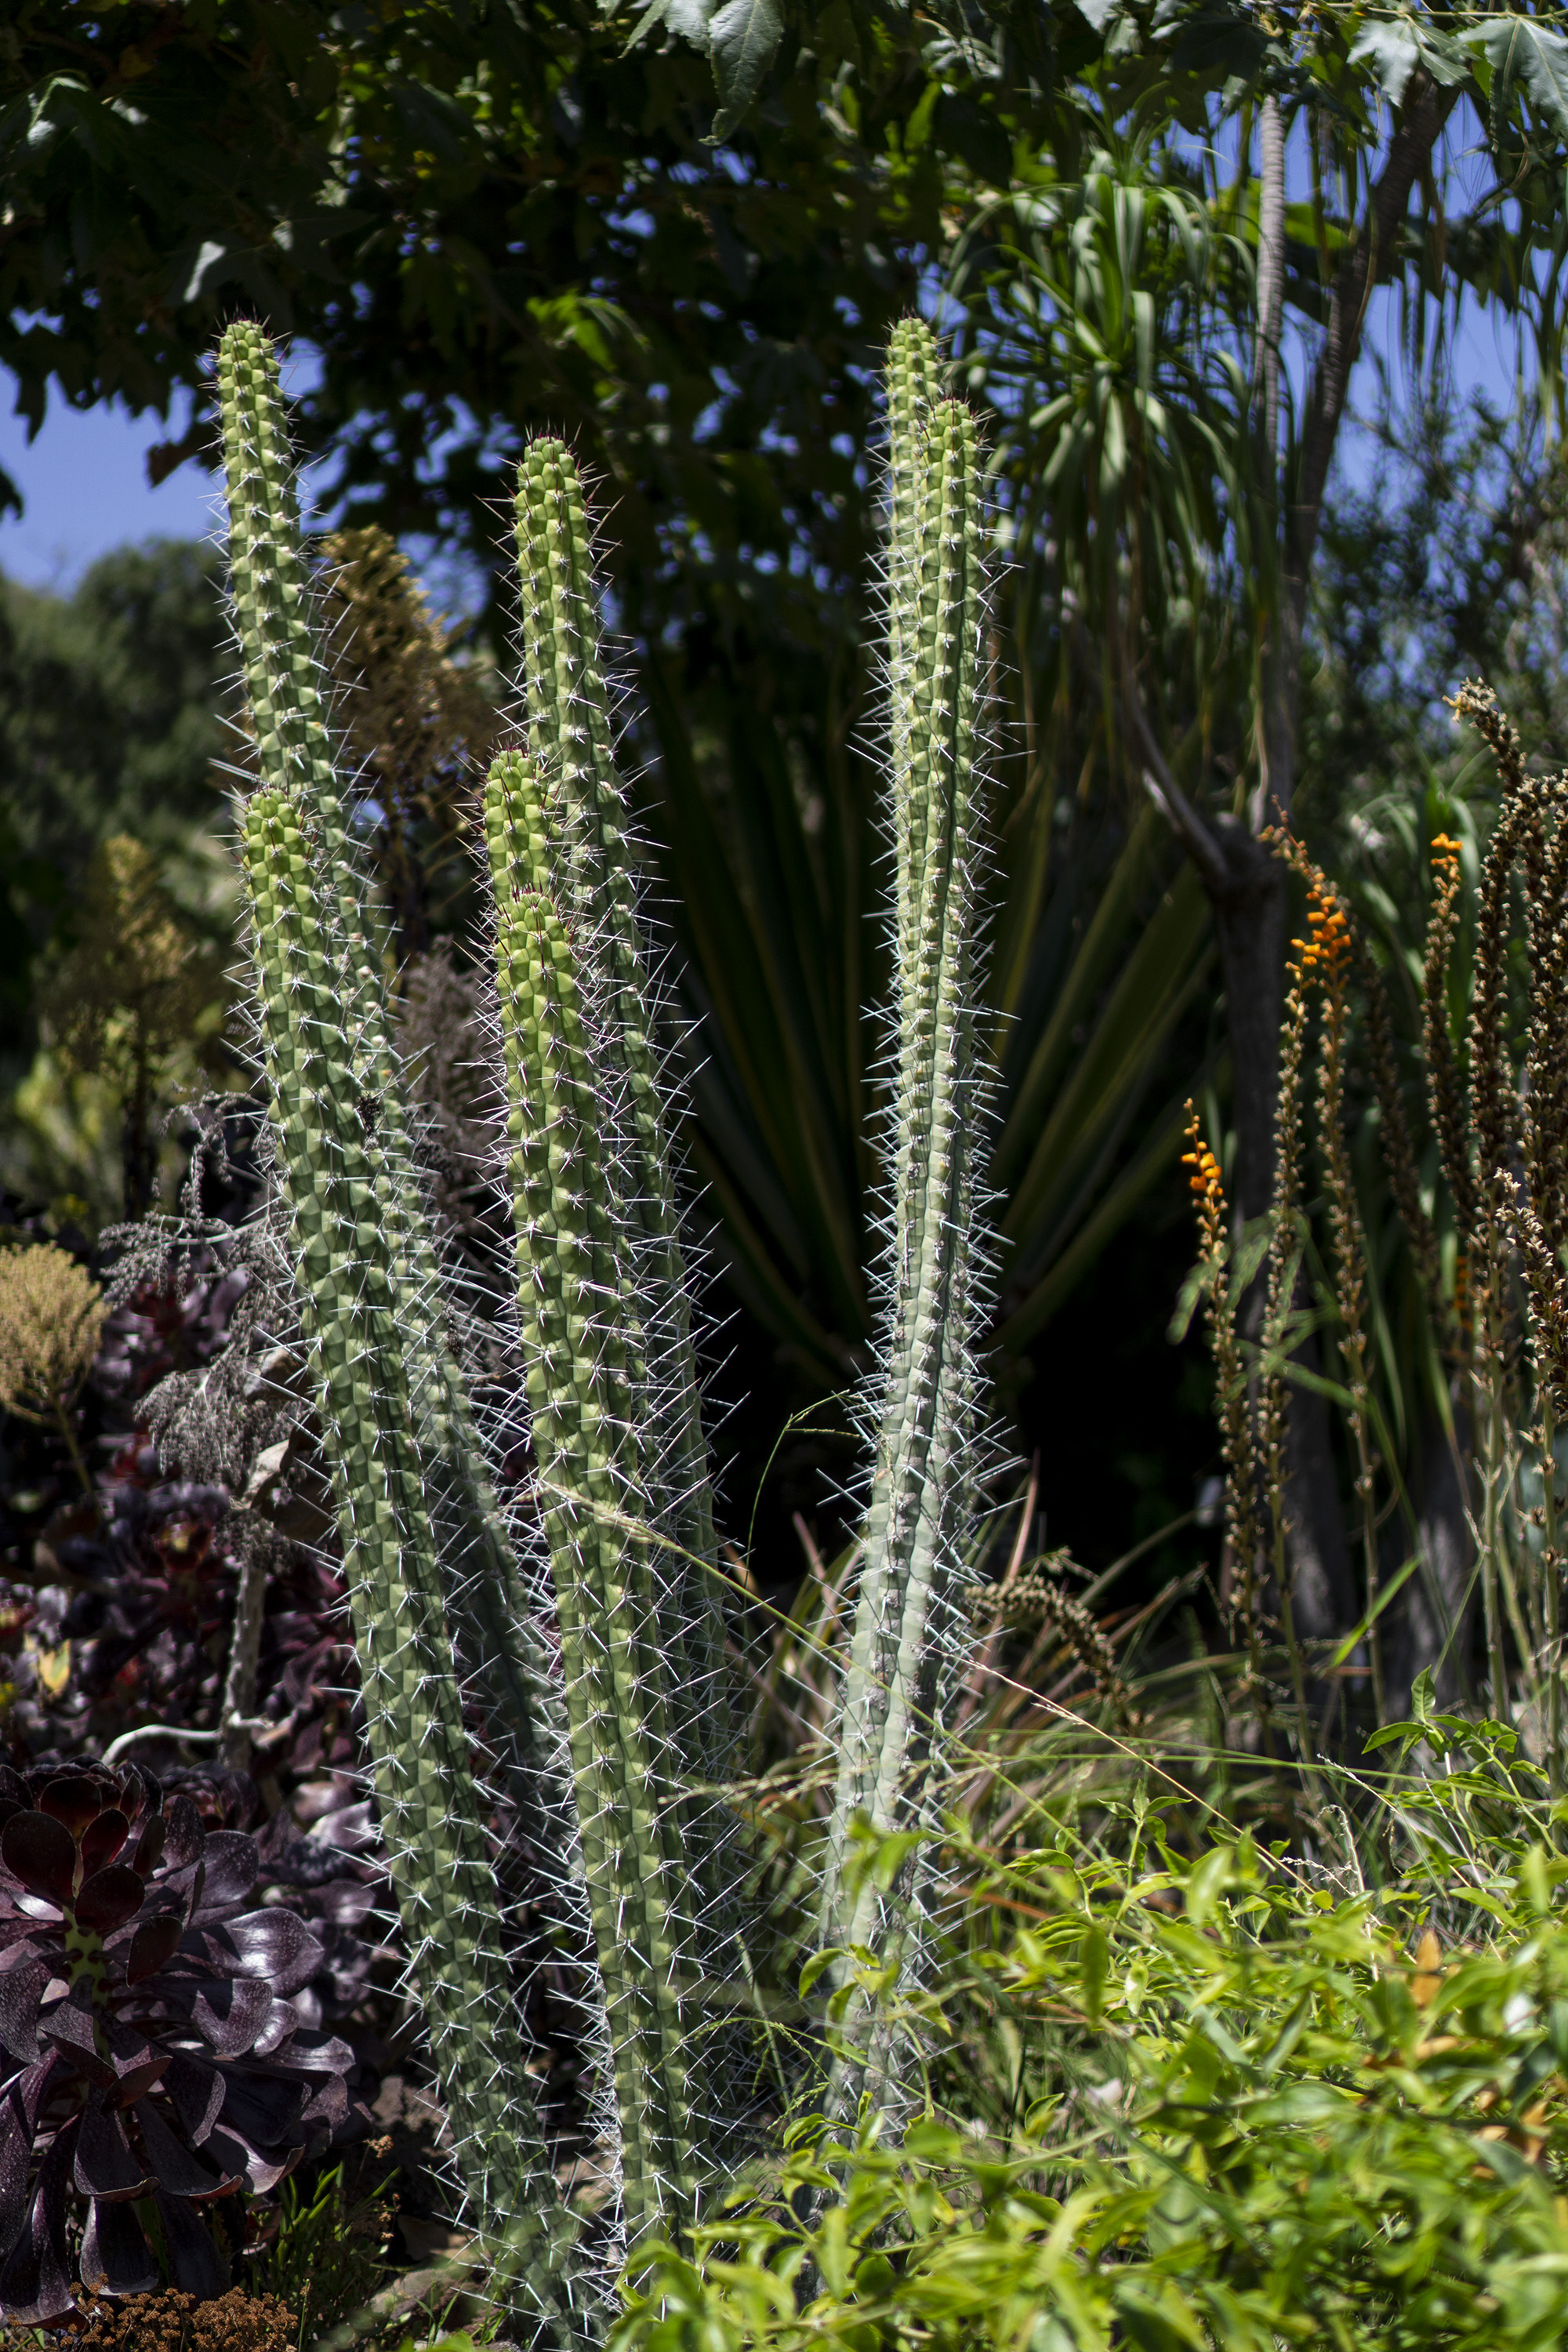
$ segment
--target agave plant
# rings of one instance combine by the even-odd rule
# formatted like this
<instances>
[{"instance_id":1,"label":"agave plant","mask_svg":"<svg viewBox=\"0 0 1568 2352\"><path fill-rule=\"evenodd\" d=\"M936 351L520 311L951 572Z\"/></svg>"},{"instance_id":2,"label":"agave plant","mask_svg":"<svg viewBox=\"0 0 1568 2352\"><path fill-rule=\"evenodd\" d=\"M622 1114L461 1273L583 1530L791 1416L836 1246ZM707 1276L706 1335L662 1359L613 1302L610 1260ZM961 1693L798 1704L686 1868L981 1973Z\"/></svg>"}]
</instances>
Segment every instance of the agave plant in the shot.
<instances>
[{"instance_id":1,"label":"agave plant","mask_svg":"<svg viewBox=\"0 0 1568 2352\"><path fill-rule=\"evenodd\" d=\"M0 2039L10 2068L0 2090L0 2314L17 2323L58 2319L76 2302L67 2225L74 2206L87 2208L77 2266L83 2287L121 2295L146 2293L160 2283L145 2222L153 2214L173 2284L203 2300L225 2292L228 2263L203 2213L240 2190L267 2191L347 2119L349 2049L316 2028L295 2000L324 1958L319 1939L286 1907L248 1907L258 1868L256 1843L240 1831L206 1829L195 1803L133 1766L0 1770Z\"/></svg>"}]
</instances>

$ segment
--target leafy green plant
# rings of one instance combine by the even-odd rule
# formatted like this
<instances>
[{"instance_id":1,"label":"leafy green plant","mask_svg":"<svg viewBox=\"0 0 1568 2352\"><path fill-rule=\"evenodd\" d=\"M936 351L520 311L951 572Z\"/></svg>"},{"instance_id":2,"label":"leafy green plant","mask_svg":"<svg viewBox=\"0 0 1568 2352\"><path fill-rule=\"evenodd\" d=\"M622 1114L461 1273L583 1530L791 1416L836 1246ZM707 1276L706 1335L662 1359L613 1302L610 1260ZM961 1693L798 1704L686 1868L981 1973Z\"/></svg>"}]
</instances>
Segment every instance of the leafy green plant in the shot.
<instances>
[{"instance_id":1,"label":"leafy green plant","mask_svg":"<svg viewBox=\"0 0 1568 2352\"><path fill-rule=\"evenodd\" d=\"M363 2194L351 2194L344 2160L322 2165L307 2189L292 2178L279 2190L276 2218L261 2248L250 2255L247 2266L251 2291L271 2294L298 2315L300 2342L309 2345L369 2303L389 2268L385 2242L392 2221L391 2207L384 2200L392 2177Z\"/></svg>"},{"instance_id":2,"label":"leafy green plant","mask_svg":"<svg viewBox=\"0 0 1568 2352\"><path fill-rule=\"evenodd\" d=\"M158 1173L154 1106L178 1055L189 1057L194 1041L201 1062L220 1068L223 1008L214 961L175 906L148 850L131 836L115 835L100 845L89 867L79 908L80 939L54 974L45 1033L67 1074L101 1075L110 1079L122 1103L121 1153L124 1216L130 1222L143 1216L152 1204Z\"/></svg>"},{"instance_id":3,"label":"leafy green plant","mask_svg":"<svg viewBox=\"0 0 1568 2352\"><path fill-rule=\"evenodd\" d=\"M1186 1854L1172 1848L1160 1811L1125 1808L1112 1846L1068 1838L1005 1857L956 1842L955 1858L1004 1927L990 1949L950 1958L940 2005L954 2032L966 1999L1005 2016L1026 2052L1027 2116L1005 2139L929 2120L889 2149L875 2125L841 2137L803 2128L776 2170L750 2183L688 2250L663 2249L611 2338L616 2352L777 2344L1016 2346L1092 2352L1115 2345L1258 2347L1318 2339L1362 2350L1556 2342L1568 2260L1568 2221L1557 2186L1568 2143L1568 1934L1538 1774L1510 1765L1511 1734L1434 1713L1429 1694L1394 1737L1447 1750L1446 1779L1386 1784L1375 1826L1402 1848L1403 1868L1369 1893L1353 1848L1312 1868L1264 1853L1246 1835Z\"/></svg>"}]
</instances>

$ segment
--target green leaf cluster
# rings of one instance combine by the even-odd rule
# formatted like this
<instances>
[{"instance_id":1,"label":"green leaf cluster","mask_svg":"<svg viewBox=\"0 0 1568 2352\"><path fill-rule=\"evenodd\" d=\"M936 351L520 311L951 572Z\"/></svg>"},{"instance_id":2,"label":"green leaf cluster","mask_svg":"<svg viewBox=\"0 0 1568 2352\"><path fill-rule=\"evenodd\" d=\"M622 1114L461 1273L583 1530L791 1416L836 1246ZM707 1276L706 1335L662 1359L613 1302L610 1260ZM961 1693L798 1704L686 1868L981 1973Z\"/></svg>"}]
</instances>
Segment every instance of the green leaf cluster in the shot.
<instances>
[{"instance_id":1,"label":"green leaf cluster","mask_svg":"<svg viewBox=\"0 0 1568 2352\"><path fill-rule=\"evenodd\" d=\"M749 2189L685 2256L669 2252L627 2302L614 2352L741 2352L741 2347L1047 2347L1051 2352L1328 2344L1353 2352L1557 2344L1568 2285L1568 1932L1560 1895L1568 1866L1543 1844L1444 1869L1465 1801L1452 1789L1430 1802L1426 1857L1394 1885L1369 1895L1331 1867L1283 1863L1243 1839L1182 1857L1151 1822L1118 1863L1042 1851L995 1874L993 1894L1015 1906L1020 1926L988 1964L991 1999L1045 2034L1051 2055L1026 2130L1006 2144L928 2122L889 2150L872 2127L836 2142L798 2138L774 2179ZM1483 1734L1456 1762L1500 1795Z\"/></svg>"}]
</instances>

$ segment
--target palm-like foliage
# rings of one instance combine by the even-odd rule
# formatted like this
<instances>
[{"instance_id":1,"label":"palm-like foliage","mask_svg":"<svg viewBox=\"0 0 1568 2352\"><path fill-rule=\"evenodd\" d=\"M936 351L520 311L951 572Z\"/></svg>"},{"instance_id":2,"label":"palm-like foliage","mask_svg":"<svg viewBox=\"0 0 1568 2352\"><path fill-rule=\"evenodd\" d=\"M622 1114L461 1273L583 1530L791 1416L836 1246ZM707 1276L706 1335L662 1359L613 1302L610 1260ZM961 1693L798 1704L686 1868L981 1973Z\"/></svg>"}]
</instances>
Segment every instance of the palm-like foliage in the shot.
<instances>
[{"instance_id":1,"label":"palm-like foliage","mask_svg":"<svg viewBox=\"0 0 1568 2352\"><path fill-rule=\"evenodd\" d=\"M998 413L995 469L1006 498L1022 613L1037 606L1053 639L1055 707L1065 714L1080 701L1084 670L1098 672L1102 722L1112 759L1130 685L1161 706L1170 687L1177 687L1178 740L1195 726L1206 747L1233 677L1235 626L1225 600L1240 580L1261 603L1270 589L1265 541L1252 530L1247 380L1226 331L1230 294L1250 273L1245 246L1219 231L1197 181L1141 142L1096 152L1079 181L1042 177L979 210L953 273L953 292L963 306L970 379L984 384Z\"/></svg>"},{"instance_id":2,"label":"palm-like foliage","mask_svg":"<svg viewBox=\"0 0 1568 2352\"><path fill-rule=\"evenodd\" d=\"M1014 562L1001 583L993 629L1001 848L990 902L995 948L986 986L1004 1080L994 1167L1009 1250L996 1336L1008 1357L1035 1337L1175 1152L1190 1066L1169 1074L1170 1099L1151 1109L1148 1094L1213 970L1207 907L1153 817L1131 815L1102 788L1121 777L1121 709L1130 688L1141 695L1180 773L1218 752L1240 767L1232 712L1249 703L1251 644L1236 627L1230 589L1249 547L1246 382L1222 344L1190 354L1224 272L1245 267L1187 182L1161 182L1144 150L1097 155L1079 183L1044 183L981 214L954 278L969 306L963 367L994 402L1001 534ZM856 738L867 679L849 669L819 677L822 723L781 736L760 693L729 701L722 736L690 724L663 685L657 657L650 666L666 840L690 1011L701 1017L693 1148L734 1286L812 1389L840 1387L867 1346L867 1130L879 1084L863 1009L880 993L884 945L871 922L883 891L868 766Z\"/></svg>"}]
</instances>

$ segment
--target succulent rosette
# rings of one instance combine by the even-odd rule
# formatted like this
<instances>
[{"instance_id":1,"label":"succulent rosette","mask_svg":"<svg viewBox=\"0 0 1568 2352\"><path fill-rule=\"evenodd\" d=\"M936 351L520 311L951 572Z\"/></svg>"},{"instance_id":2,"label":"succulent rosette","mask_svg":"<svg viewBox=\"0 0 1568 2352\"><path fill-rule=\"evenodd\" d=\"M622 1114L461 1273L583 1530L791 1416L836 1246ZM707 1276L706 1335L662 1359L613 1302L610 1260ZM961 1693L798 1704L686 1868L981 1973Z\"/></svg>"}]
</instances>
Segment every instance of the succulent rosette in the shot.
<instances>
[{"instance_id":1,"label":"succulent rosette","mask_svg":"<svg viewBox=\"0 0 1568 2352\"><path fill-rule=\"evenodd\" d=\"M134 1766L0 1769L0 2317L26 2324L58 2318L76 2301L68 2222L86 2206L77 2266L83 2290L137 2295L162 2284L145 2225L154 2214L172 2284L205 2301L227 2287L227 2263L205 2216L207 2208L247 2189L263 2194L348 2118L349 2047L319 2029L320 2004L301 1995L323 1960L322 1945L294 1910L248 1907L259 1864L255 1840L238 1830L207 1828L188 1793L170 1794Z\"/></svg>"}]
</instances>

